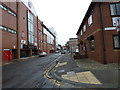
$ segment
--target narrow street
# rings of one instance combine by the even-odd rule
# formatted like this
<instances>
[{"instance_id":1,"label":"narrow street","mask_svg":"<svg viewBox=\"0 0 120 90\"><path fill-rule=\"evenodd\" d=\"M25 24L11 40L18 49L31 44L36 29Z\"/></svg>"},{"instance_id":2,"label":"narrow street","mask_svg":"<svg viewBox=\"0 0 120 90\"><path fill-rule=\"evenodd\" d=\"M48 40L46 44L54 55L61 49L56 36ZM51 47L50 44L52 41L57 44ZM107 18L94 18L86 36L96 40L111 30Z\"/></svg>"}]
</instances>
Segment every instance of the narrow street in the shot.
<instances>
[{"instance_id":1,"label":"narrow street","mask_svg":"<svg viewBox=\"0 0 120 90\"><path fill-rule=\"evenodd\" d=\"M45 57L38 57L24 61L11 64L4 66L3 67L3 88L60 88L77 88L95 88L94 90L98 90L97 88L116 88L119 86L118 83L118 70L109 70L101 68L97 69L92 66L90 66L94 68L95 69L80 67L76 64L76 61L72 58L70 53L63 54L59 53L55 53L57 54L52 54ZM118 89L113 89L116 90Z\"/></svg>"}]
</instances>

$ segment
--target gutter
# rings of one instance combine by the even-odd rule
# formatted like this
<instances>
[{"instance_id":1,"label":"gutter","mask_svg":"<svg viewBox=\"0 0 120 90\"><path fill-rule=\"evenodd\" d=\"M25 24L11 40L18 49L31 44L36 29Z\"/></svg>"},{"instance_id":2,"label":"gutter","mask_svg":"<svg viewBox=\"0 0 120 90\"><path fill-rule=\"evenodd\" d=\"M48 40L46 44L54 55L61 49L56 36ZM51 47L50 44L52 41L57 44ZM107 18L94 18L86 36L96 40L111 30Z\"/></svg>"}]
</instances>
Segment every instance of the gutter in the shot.
<instances>
[{"instance_id":1,"label":"gutter","mask_svg":"<svg viewBox=\"0 0 120 90\"><path fill-rule=\"evenodd\" d=\"M103 48L103 64L107 64L106 57L106 49L105 45L106 47L105 43L104 30L103 15L102 14L102 6L101 1L99 5L100 11L100 15L101 27L102 38Z\"/></svg>"}]
</instances>

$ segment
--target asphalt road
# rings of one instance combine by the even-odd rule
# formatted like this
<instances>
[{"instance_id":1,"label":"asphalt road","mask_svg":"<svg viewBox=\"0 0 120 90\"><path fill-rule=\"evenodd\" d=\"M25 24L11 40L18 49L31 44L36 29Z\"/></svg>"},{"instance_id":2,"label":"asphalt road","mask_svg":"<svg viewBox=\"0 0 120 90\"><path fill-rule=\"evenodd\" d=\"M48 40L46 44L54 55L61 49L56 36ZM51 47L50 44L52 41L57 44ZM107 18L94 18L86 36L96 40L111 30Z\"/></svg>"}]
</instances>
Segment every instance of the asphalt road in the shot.
<instances>
[{"instance_id":1,"label":"asphalt road","mask_svg":"<svg viewBox=\"0 0 120 90\"><path fill-rule=\"evenodd\" d=\"M54 90L51 88L57 88L59 90L64 89L64 88L69 90L73 90L73 87L71 86L75 86L74 88L74 90L84 90L84 88L87 88L87 89L88 90L100 90L96 88L94 89L88 89L88 88L95 87L103 87L102 90L104 90L104 87L108 87L107 88L110 86L110 87L109 90L119 90L117 89L110 89L110 88L114 87L114 83L111 83L114 82L116 80L114 76L115 72L113 70L111 75L110 73L109 75L110 71L103 71L102 69L102 73L104 73L104 75L101 74L100 71L92 70L88 70L81 68L78 67L75 62L71 57L69 53L64 54L56 53L57 54L52 54L45 57L39 57L27 60L20 62L15 63L4 66L3 65L2 72L2 87L5 88L48 88ZM102 85L90 85L79 83L74 82L67 80L61 78L61 75L68 73L66 72L70 72L73 71L76 73L86 71L91 71L101 82L102 80ZM61 83L60 87L57 83L52 83L51 84L50 79L45 79L44 76L44 72L51 66L52 66L55 61L57 61L58 59L59 63L63 63L67 62L67 64L60 66L55 66L49 73L53 80L59 81L64 84L62 85ZM76 87L81 87L80 89L75 88ZM103 76L106 75L107 77ZM111 77L113 76L114 78ZM108 80L109 78L110 80ZM109 81L113 81L111 82ZM105 82L105 86L104 84ZM108 84L110 83L110 85Z\"/></svg>"},{"instance_id":2,"label":"asphalt road","mask_svg":"<svg viewBox=\"0 0 120 90\"><path fill-rule=\"evenodd\" d=\"M60 53L56 53L56 54L49 55L45 57L39 57L32 59L31 59L21 62L10 64L2 67L2 87L5 88L43 88L41 87L50 88L55 88L55 86L44 78L43 75L44 71L51 65L54 60L58 60L56 59L62 55Z\"/></svg>"}]
</instances>

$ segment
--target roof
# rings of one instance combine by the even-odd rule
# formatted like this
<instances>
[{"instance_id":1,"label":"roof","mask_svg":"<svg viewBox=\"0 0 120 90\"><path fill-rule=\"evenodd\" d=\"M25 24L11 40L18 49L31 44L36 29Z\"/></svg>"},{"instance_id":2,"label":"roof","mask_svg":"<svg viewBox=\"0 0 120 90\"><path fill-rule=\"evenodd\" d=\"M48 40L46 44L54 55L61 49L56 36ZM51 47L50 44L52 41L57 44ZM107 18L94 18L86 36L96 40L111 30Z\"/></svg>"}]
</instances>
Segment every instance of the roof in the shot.
<instances>
[{"instance_id":1,"label":"roof","mask_svg":"<svg viewBox=\"0 0 120 90\"><path fill-rule=\"evenodd\" d=\"M52 36L57 37L45 26L42 22L42 25Z\"/></svg>"}]
</instances>

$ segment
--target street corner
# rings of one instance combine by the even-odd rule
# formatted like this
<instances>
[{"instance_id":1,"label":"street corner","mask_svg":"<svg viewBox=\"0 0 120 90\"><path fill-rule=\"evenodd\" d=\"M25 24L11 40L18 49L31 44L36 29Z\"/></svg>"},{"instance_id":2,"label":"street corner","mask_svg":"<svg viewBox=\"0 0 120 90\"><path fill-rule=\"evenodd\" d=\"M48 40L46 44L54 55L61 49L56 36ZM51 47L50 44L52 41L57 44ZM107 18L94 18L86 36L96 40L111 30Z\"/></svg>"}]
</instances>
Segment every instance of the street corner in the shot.
<instances>
[{"instance_id":1,"label":"street corner","mask_svg":"<svg viewBox=\"0 0 120 90\"><path fill-rule=\"evenodd\" d=\"M98 85L102 84L95 76L92 72L88 71L82 72L78 72L76 73L73 71L69 72L66 72L68 73L61 75L62 78L68 80L73 81L78 83L89 84L100 84Z\"/></svg>"}]
</instances>

